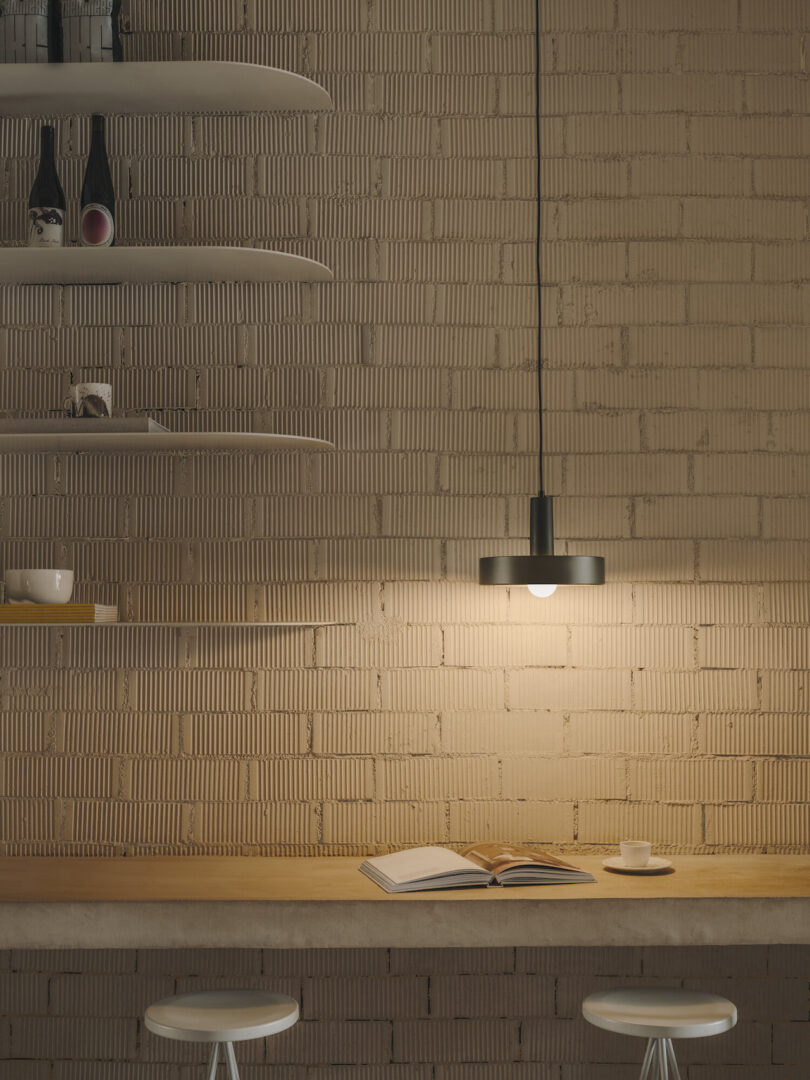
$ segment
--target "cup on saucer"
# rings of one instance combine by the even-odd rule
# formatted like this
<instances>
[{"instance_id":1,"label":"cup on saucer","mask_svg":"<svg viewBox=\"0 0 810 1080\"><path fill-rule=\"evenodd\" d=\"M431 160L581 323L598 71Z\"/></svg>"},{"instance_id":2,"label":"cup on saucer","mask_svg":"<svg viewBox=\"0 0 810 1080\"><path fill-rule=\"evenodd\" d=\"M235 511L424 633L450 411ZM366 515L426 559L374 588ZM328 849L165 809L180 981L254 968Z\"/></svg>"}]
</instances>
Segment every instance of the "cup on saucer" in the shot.
<instances>
[{"instance_id":1,"label":"cup on saucer","mask_svg":"<svg viewBox=\"0 0 810 1080\"><path fill-rule=\"evenodd\" d=\"M620 843L621 858L625 866L632 868L643 868L647 866L649 862L651 854L651 843L643 840L625 840Z\"/></svg>"}]
</instances>

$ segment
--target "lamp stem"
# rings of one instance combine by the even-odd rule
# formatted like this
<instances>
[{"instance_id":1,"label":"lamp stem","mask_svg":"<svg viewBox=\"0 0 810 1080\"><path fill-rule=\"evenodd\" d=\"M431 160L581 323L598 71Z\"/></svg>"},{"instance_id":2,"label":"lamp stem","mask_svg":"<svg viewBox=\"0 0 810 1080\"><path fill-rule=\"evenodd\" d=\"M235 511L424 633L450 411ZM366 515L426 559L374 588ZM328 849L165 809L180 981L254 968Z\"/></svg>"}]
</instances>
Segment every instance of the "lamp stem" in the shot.
<instances>
[{"instance_id":1,"label":"lamp stem","mask_svg":"<svg viewBox=\"0 0 810 1080\"><path fill-rule=\"evenodd\" d=\"M530 552L531 556L540 555L554 555L553 504L553 499L541 492L538 496L531 499L530 510Z\"/></svg>"}]
</instances>

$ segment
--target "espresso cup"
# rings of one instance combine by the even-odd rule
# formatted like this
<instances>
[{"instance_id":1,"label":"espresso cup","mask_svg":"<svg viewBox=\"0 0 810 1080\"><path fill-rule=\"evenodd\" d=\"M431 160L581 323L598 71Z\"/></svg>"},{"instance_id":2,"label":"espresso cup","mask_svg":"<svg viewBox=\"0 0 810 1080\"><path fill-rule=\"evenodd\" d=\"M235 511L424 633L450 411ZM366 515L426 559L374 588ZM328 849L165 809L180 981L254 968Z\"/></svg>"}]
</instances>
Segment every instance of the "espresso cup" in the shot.
<instances>
[{"instance_id":1,"label":"espresso cup","mask_svg":"<svg viewBox=\"0 0 810 1080\"><path fill-rule=\"evenodd\" d=\"M620 846L621 856L624 864L629 867L642 868L648 864L651 853L651 843L646 841L636 840L626 840L621 842Z\"/></svg>"},{"instance_id":2,"label":"espresso cup","mask_svg":"<svg viewBox=\"0 0 810 1080\"><path fill-rule=\"evenodd\" d=\"M64 401L64 410L68 416L90 418L112 417L112 384L100 383L81 383L71 386L69 395Z\"/></svg>"}]
</instances>

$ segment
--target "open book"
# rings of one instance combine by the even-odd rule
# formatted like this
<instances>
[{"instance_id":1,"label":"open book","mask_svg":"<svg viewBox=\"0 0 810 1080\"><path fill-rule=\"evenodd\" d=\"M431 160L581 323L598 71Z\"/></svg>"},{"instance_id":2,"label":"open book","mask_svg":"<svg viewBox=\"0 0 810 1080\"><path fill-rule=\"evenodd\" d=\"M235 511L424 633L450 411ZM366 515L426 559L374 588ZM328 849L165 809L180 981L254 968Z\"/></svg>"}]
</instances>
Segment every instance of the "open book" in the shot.
<instances>
[{"instance_id":1,"label":"open book","mask_svg":"<svg viewBox=\"0 0 810 1080\"><path fill-rule=\"evenodd\" d=\"M472 886L576 883L596 881L593 876L547 853L526 846L501 843L483 843L467 846L461 854L442 847L421 847L367 859L360 866L361 871L387 892L394 893Z\"/></svg>"}]
</instances>

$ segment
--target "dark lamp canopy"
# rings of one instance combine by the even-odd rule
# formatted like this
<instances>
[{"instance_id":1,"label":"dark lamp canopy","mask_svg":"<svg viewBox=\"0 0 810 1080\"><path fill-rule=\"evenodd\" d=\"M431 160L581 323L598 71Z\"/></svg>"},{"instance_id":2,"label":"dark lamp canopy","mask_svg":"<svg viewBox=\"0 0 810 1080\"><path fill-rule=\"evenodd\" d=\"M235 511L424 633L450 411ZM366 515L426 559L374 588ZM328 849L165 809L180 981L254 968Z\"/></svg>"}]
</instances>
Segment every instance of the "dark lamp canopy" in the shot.
<instances>
[{"instance_id":1,"label":"dark lamp canopy","mask_svg":"<svg viewBox=\"0 0 810 1080\"><path fill-rule=\"evenodd\" d=\"M530 585L537 584L560 585L602 585L605 581L605 559L597 556L539 555L520 556L500 556L484 557L479 560L479 584L484 585Z\"/></svg>"}]
</instances>

